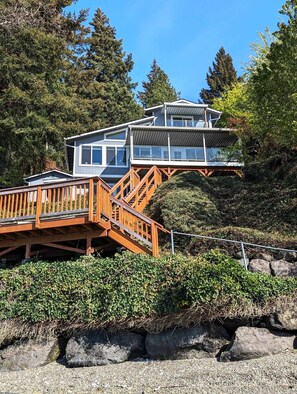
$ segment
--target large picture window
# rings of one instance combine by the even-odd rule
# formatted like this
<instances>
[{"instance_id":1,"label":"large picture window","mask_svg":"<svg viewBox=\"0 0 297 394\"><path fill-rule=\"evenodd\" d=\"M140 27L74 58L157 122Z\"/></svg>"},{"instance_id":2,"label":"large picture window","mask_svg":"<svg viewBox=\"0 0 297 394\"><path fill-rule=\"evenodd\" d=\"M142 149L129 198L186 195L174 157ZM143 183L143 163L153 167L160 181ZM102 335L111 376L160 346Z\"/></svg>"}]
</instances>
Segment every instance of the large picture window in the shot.
<instances>
[{"instance_id":1,"label":"large picture window","mask_svg":"<svg viewBox=\"0 0 297 394\"><path fill-rule=\"evenodd\" d=\"M89 145L91 146L82 146L81 149L81 165L102 165L102 147L97 146L93 146Z\"/></svg>"},{"instance_id":2,"label":"large picture window","mask_svg":"<svg viewBox=\"0 0 297 394\"><path fill-rule=\"evenodd\" d=\"M106 157L107 165L112 166L127 166L127 152L125 147L107 147L106 150Z\"/></svg>"}]
</instances>

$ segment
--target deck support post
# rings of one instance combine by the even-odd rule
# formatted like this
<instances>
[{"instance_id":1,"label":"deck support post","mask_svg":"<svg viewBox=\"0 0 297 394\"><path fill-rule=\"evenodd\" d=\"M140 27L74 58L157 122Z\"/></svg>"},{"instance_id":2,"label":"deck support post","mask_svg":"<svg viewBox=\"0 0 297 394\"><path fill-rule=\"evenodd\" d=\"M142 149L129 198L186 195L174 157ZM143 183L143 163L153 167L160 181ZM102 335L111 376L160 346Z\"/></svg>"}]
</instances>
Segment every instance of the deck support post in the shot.
<instances>
[{"instance_id":1,"label":"deck support post","mask_svg":"<svg viewBox=\"0 0 297 394\"><path fill-rule=\"evenodd\" d=\"M26 244L26 246L25 259L30 259L31 257L31 244Z\"/></svg>"},{"instance_id":2,"label":"deck support post","mask_svg":"<svg viewBox=\"0 0 297 394\"><path fill-rule=\"evenodd\" d=\"M153 222L152 221L151 228L151 235L152 251L152 255L153 257L157 257L159 254L158 230L158 229L155 223Z\"/></svg>"},{"instance_id":3,"label":"deck support post","mask_svg":"<svg viewBox=\"0 0 297 394\"><path fill-rule=\"evenodd\" d=\"M93 253L94 253L94 250L91 245L92 243L92 238L87 238L86 241L86 255L89 256Z\"/></svg>"}]
</instances>

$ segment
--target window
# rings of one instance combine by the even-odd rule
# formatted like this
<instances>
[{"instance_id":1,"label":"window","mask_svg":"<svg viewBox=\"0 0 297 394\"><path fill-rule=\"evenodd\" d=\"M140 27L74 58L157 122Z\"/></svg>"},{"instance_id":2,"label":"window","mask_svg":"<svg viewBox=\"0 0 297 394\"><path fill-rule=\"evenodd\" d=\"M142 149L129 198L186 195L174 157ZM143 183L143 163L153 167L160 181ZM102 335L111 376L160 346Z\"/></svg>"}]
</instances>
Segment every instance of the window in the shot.
<instances>
[{"instance_id":1,"label":"window","mask_svg":"<svg viewBox=\"0 0 297 394\"><path fill-rule=\"evenodd\" d=\"M82 146L81 149L81 165L102 165L102 147L96 146Z\"/></svg>"},{"instance_id":2,"label":"window","mask_svg":"<svg viewBox=\"0 0 297 394\"><path fill-rule=\"evenodd\" d=\"M91 165L91 147L83 146L82 147L81 164Z\"/></svg>"},{"instance_id":3,"label":"window","mask_svg":"<svg viewBox=\"0 0 297 394\"><path fill-rule=\"evenodd\" d=\"M202 147L200 149L200 147L198 148L190 148L186 149L186 159L189 160L204 160L204 151Z\"/></svg>"},{"instance_id":4,"label":"window","mask_svg":"<svg viewBox=\"0 0 297 394\"><path fill-rule=\"evenodd\" d=\"M152 147L152 158L157 159L161 159L162 155L161 157L161 147Z\"/></svg>"},{"instance_id":5,"label":"window","mask_svg":"<svg viewBox=\"0 0 297 394\"><path fill-rule=\"evenodd\" d=\"M172 126L181 127L192 127L194 124L193 117L176 116L172 116L171 120L172 124Z\"/></svg>"},{"instance_id":6,"label":"window","mask_svg":"<svg viewBox=\"0 0 297 394\"><path fill-rule=\"evenodd\" d=\"M149 147L134 147L134 157L137 158L150 158L151 156L151 148Z\"/></svg>"},{"instance_id":7,"label":"window","mask_svg":"<svg viewBox=\"0 0 297 394\"><path fill-rule=\"evenodd\" d=\"M126 138L126 131L121 131L119 132L109 133L105 135L105 139L112 140L125 140Z\"/></svg>"},{"instance_id":8,"label":"window","mask_svg":"<svg viewBox=\"0 0 297 394\"><path fill-rule=\"evenodd\" d=\"M106 153L106 157L107 165L114 166L126 166L127 164L127 153L126 148L122 147L107 147Z\"/></svg>"},{"instance_id":9,"label":"window","mask_svg":"<svg viewBox=\"0 0 297 394\"><path fill-rule=\"evenodd\" d=\"M182 152L180 151L174 151L174 160L181 160L182 158Z\"/></svg>"}]
</instances>

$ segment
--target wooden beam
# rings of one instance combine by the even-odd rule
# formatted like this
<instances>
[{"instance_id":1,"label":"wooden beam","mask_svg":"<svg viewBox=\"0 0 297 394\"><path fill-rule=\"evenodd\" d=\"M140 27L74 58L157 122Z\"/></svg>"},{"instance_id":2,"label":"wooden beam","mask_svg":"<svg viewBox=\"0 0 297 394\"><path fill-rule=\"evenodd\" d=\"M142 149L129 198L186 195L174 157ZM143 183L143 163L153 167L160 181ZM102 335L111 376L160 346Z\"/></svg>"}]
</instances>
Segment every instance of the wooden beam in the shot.
<instances>
[{"instance_id":1,"label":"wooden beam","mask_svg":"<svg viewBox=\"0 0 297 394\"><path fill-rule=\"evenodd\" d=\"M151 251L144 246L135 241L128 236L115 229L111 229L110 231L109 229L109 237L117 243L122 246L131 251L135 253L140 253L151 254Z\"/></svg>"},{"instance_id":2,"label":"wooden beam","mask_svg":"<svg viewBox=\"0 0 297 394\"><path fill-rule=\"evenodd\" d=\"M50 235L46 236L34 237L29 237L21 239L6 241L0 241L0 248L2 247L23 246L29 244L33 245L44 244L50 242L56 242L71 241L83 239L87 239L89 237L96 238L103 237L107 237L108 233L107 230L99 229L94 231L86 232L82 232L66 234Z\"/></svg>"},{"instance_id":3,"label":"wooden beam","mask_svg":"<svg viewBox=\"0 0 297 394\"><path fill-rule=\"evenodd\" d=\"M71 247L64 245L62 245L54 243L48 243L46 244L41 244L44 246L52 248L64 250L77 253L84 254L85 254L85 250Z\"/></svg>"},{"instance_id":4,"label":"wooden beam","mask_svg":"<svg viewBox=\"0 0 297 394\"><path fill-rule=\"evenodd\" d=\"M0 257L11 252L12 251L18 248L20 246L14 246L16 247L11 247L4 250L0 252Z\"/></svg>"}]
</instances>

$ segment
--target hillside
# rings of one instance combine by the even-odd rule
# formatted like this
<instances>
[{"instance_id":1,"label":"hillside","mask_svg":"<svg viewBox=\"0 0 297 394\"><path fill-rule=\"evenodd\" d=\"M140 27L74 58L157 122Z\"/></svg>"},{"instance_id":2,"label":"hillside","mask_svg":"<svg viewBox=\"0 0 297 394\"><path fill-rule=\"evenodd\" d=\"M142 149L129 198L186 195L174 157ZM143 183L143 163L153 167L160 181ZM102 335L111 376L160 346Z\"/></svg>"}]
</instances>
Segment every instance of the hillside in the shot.
<instances>
[{"instance_id":1,"label":"hillside","mask_svg":"<svg viewBox=\"0 0 297 394\"><path fill-rule=\"evenodd\" d=\"M297 155L295 151L274 156L268 160L256 162L247 165L244 170L244 180L234 176L211 177L206 178L197 173L191 172L181 174L173 177L170 182L166 182L156 191L146 212L168 229L199 234L211 234L239 240L253 241L281 246L297 246Z\"/></svg>"}]
</instances>

